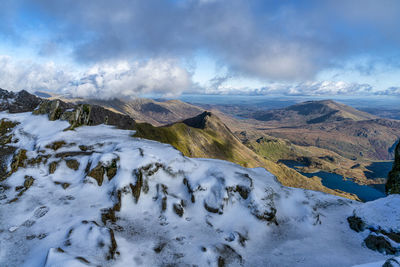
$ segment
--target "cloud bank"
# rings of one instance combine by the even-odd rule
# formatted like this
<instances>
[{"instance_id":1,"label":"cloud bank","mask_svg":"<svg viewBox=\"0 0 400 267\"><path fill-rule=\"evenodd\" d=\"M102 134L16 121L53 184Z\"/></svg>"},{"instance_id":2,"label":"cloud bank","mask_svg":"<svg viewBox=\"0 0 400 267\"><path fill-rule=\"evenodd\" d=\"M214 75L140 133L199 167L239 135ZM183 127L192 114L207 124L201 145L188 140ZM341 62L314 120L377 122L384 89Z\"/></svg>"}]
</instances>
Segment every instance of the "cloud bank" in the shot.
<instances>
[{"instance_id":1,"label":"cloud bank","mask_svg":"<svg viewBox=\"0 0 400 267\"><path fill-rule=\"evenodd\" d=\"M42 90L62 94L66 94L75 97L108 99L113 98L133 97L145 94L157 94L168 97L176 96L192 86L191 79L191 74L177 64L174 60L162 59L154 59L143 62L134 62L122 61L97 64L82 72L74 72L71 67L58 66L53 63L45 63L41 64L28 61L17 61L8 56L0 56L0 74L1 88L17 91L24 89L33 92Z\"/></svg>"},{"instance_id":2,"label":"cloud bank","mask_svg":"<svg viewBox=\"0 0 400 267\"><path fill-rule=\"evenodd\" d=\"M230 94L255 95L274 95L297 96L332 96L339 95L346 96L357 95L361 96L376 95L390 95L397 90L389 90L374 92L372 87L370 85L366 84L351 83L342 81L306 81L308 82L294 83L272 83L260 88L247 88L249 87L240 88L228 86L221 84L216 88L210 88L208 91L209 94Z\"/></svg>"},{"instance_id":3,"label":"cloud bank","mask_svg":"<svg viewBox=\"0 0 400 267\"><path fill-rule=\"evenodd\" d=\"M398 60L392 60L400 57L400 0L329 0L325 1L225 0L88 0L82 1L54 0L3 0L0 12L0 36L21 47L26 43L37 50L38 55L45 57L63 52L88 69L81 74L49 64L38 65L30 62L20 70L14 67L15 74L6 71L13 68L13 63L8 61L9 66L0 74L5 80L1 87L18 88L39 88L70 92L78 96L102 94L106 96L127 96L153 92L168 95L174 95L192 90L194 86L191 77L192 70L183 64L192 60L199 51L205 54L227 69L226 77L245 77L259 80L269 85L255 91L266 93L281 90L283 94L305 94L310 95L328 93L346 94L370 91L370 85L341 82L312 82L318 74L325 70L345 68L349 61L368 55L372 60L359 67L359 71L373 75L375 62L399 68ZM213 87L223 88L217 84L223 81L217 77L211 82ZM396 93L395 89L389 89L381 93ZM33 42L27 33L36 34ZM291 85L280 86L270 85L275 83Z\"/></svg>"},{"instance_id":4,"label":"cloud bank","mask_svg":"<svg viewBox=\"0 0 400 267\"><path fill-rule=\"evenodd\" d=\"M297 96L318 96L351 95L366 96L381 95L400 96L400 87L392 87L382 90L374 90L372 86L368 84L351 83L343 81L309 81L297 83L269 83L260 88L238 87L226 85L231 77L227 76L216 77L210 81L210 87L200 87L192 82L191 74L176 61L172 59L155 59L139 62L119 61L98 63L83 71L78 72L69 66L59 66L51 62L43 63L16 60L9 56L0 56L0 79L2 88L13 91L26 90L31 92L44 91L66 95L73 97L107 99L118 98L128 98L154 94L165 97L176 97L183 93L188 92L200 94L276 95Z\"/></svg>"}]
</instances>

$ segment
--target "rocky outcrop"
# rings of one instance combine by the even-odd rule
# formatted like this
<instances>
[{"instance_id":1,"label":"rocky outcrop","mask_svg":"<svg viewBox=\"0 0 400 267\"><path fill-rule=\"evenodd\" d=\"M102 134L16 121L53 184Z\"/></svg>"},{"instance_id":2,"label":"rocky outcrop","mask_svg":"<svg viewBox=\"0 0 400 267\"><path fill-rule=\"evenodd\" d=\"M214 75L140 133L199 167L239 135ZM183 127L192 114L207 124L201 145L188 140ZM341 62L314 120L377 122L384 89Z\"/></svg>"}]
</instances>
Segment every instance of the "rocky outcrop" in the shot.
<instances>
[{"instance_id":1,"label":"rocky outcrop","mask_svg":"<svg viewBox=\"0 0 400 267\"><path fill-rule=\"evenodd\" d=\"M11 132L12 130L18 123L14 122L5 119L1 119L3 120L0 120L0 181L4 178L7 173L7 162L16 150L16 148L10 145L13 136Z\"/></svg>"},{"instance_id":2,"label":"rocky outcrop","mask_svg":"<svg viewBox=\"0 0 400 267\"><path fill-rule=\"evenodd\" d=\"M102 124L111 125L121 129L133 129L135 122L133 119L128 116L111 111L100 106L87 104L79 104L77 105L64 102L60 100L43 100L38 107L33 113L37 115L42 114L48 114L50 120L67 120L71 125L69 129L73 129L82 125L91 126Z\"/></svg>"},{"instance_id":3,"label":"rocky outcrop","mask_svg":"<svg viewBox=\"0 0 400 267\"><path fill-rule=\"evenodd\" d=\"M0 111L8 111L12 113L28 112L33 111L33 114L47 114L50 120L67 120L71 125L70 129L84 125L92 126L101 124L112 125L122 129L133 129L135 122L133 119L128 116L111 111L100 106L87 104L75 104L69 103L59 100L52 100L42 99L23 90L17 93L11 92L6 90L0 89Z\"/></svg>"},{"instance_id":4,"label":"rocky outcrop","mask_svg":"<svg viewBox=\"0 0 400 267\"><path fill-rule=\"evenodd\" d=\"M388 254L392 255L396 253L396 249L392 247L391 243L382 236L374 235L370 234L364 241L366 246L370 249L373 250L377 251L381 253Z\"/></svg>"},{"instance_id":5,"label":"rocky outcrop","mask_svg":"<svg viewBox=\"0 0 400 267\"><path fill-rule=\"evenodd\" d=\"M386 185L386 193L389 194L400 194L400 143L399 141L395 150L395 159L392 170L389 174L388 179Z\"/></svg>"},{"instance_id":6,"label":"rocky outcrop","mask_svg":"<svg viewBox=\"0 0 400 267\"><path fill-rule=\"evenodd\" d=\"M196 116L182 121L182 122L187 125L194 128L204 129L205 128L207 119L211 116L211 112L206 111Z\"/></svg>"},{"instance_id":7,"label":"rocky outcrop","mask_svg":"<svg viewBox=\"0 0 400 267\"><path fill-rule=\"evenodd\" d=\"M371 202L366 202L363 206L356 208L353 212L353 216L348 217L347 220L350 228L363 236L365 246L370 249L388 255L400 255L400 228L398 227L399 213L396 212L396 209L400 203L400 199L395 195L385 197Z\"/></svg>"},{"instance_id":8,"label":"rocky outcrop","mask_svg":"<svg viewBox=\"0 0 400 267\"><path fill-rule=\"evenodd\" d=\"M32 111L38 106L41 100L37 97L31 94L24 90L17 93L7 91L7 90L0 89L0 111L8 111L11 113L27 112Z\"/></svg>"}]
</instances>

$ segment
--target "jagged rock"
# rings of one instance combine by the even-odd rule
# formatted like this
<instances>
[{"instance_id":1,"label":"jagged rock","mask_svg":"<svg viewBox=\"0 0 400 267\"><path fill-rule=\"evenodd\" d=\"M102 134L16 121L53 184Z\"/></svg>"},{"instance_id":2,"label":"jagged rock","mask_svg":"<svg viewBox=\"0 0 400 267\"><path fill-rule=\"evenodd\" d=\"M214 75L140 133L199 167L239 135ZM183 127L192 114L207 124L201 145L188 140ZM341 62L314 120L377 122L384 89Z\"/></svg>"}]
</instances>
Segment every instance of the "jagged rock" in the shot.
<instances>
[{"instance_id":1,"label":"jagged rock","mask_svg":"<svg viewBox=\"0 0 400 267\"><path fill-rule=\"evenodd\" d=\"M213 213L218 213L222 214L223 213L221 209L220 211L220 208L210 206L205 200L204 202L204 207L208 212Z\"/></svg>"},{"instance_id":2,"label":"jagged rock","mask_svg":"<svg viewBox=\"0 0 400 267\"><path fill-rule=\"evenodd\" d=\"M99 162L96 167L91 170L88 174L88 175L96 180L99 186L101 186L103 182L104 178L104 174L107 174L108 180L111 180L116 174L118 170L118 166L117 163L119 159L120 158L114 158L108 163ZM79 152L82 153L92 153L90 152Z\"/></svg>"},{"instance_id":3,"label":"jagged rock","mask_svg":"<svg viewBox=\"0 0 400 267\"><path fill-rule=\"evenodd\" d=\"M11 143L12 139L12 135L6 135L19 123L11 121L5 119L1 119L0 122L0 145L5 145Z\"/></svg>"},{"instance_id":4,"label":"jagged rock","mask_svg":"<svg viewBox=\"0 0 400 267\"><path fill-rule=\"evenodd\" d=\"M56 151L60 148L66 145L67 143L63 140L59 141L56 141L52 143L45 146L45 147L53 150Z\"/></svg>"},{"instance_id":5,"label":"jagged rock","mask_svg":"<svg viewBox=\"0 0 400 267\"><path fill-rule=\"evenodd\" d=\"M15 153L16 149L15 147L5 146L1 147L0 148L0 181L1 181L7 178L9 174L7 170L8 170L8 164L7 164L10 157Z\"/></svg>"},{"instance_id":6,"label":"jagged rock","mask_svg":"<svg viewBox=\"0 0 400 267\"><path fill-rule=\"evenodd\" d=\"M56 161L54 161L50 163L49 166L49 174L53 174L56 170L58 165L58 162Z\"/></svg>"},{"instance_id":7,"label":"jagged rock","mask_svg":"<svg viewBox=\"0 0 400 267\"><path fill-rule=\"evenodd\" d=\"M109 180L111 180L116 174L118 170L117 161L120 159L116 158L114 159L113 159L109 165L105 166L106 173Z\"/></svg>"},{"instance_id":8,"label":"jagged rock","mask_svg":"<svg viewBox=\"0 0 400 267\"><path fill-rule=\"evenodd\" d=\"M157 246L152 249L157 253L160 253L164 248L167 244L166 242L160 242Z\"/></svg>"},{"instance_id":9,"label":"jagged rock","mask_svg":"<svg viewBox=\"0 0 400 267\"><path fill-rule=\"evenodd\" d=\"M72 109L75 105L58 100L42 100L39 106L36 110L33 111L33 114L37 115L42 114L47 114L50 120L55 120L60 119L63 114L68 110ZM70 113L67 114L70 115ZM65 120L65 115L64 118Z\"/></svg>"},{"instance_id":10,"label":"jagged rock","mask_svg":"<svg viewBox=\"0 0 400 267\"><path fill-rule=\"evenodd\" d=\"M393 164L392 170L390 171L386 185L386 193L389 194L400 194L400 142L399 142L396 147L395 152L395 160Z\"/></svg>"},{"instance_id":11,"label":"jagged rock","mask_svg":"<svg viewBox=\"0 0 400 267\"><path fill-rule=\"evenodd\" d=\"M102 164L99 162L97 166L90 171L87 176L94 178L97 182L98 186L101 186L103 182L105 170Z\"/></svg>"},{"instance_id":12,"label":"jagged rock","mask_svg":"<svg viewBox=\"0 0 400 267\"><path fill-rule=\"evenodd\" d=\"M11 164L11 169L4 179L8 176L15 172L21 167L25 167L26 165L27 158L26 153L27 152L25 149L21 149L15 154L14 155Z\"/></svg>"},{"instance_id":13,"label":"jagged rock","mask_svg":"<svg viewBox=\"0 0 400 267\"><path fill-rule=\"evenodd\" d=\"M79 149L84 152L86 152L88 150L92 150L93 148L94 147L83 145L79 145Z\"/></svg>"},{"instance_id":14,"label":"jagged rock","mask_svg":"<svg viewBox=\"0 0 400 267\"><path fill-rule=\"evenodd\" d=\"M351 229L357 232L359 232L364 231L365 227L365 223L362 220L362 219L356 216L351 216L347 218L347 220Z\"/></svg>"},{"instance_id":15,"label":"jagged rock","mask_svg":"<svg viewBox=\"0 0 400 267\"><path fill-rule=\"evenodd\" d=\"M66 189L71 185L69 183L63 183L60 185L64 188L62 189Z\"/></svg>"},{"instance_id":16,"label":"jagged rock","mask_svg":"<svg viewBox=\"0 0 400 267\"><path fill-rule=\"evenodd\" d=\"M81 104L77 105L64 102L60 100L43 100L40 104L38 109L36 109L32 114L48 114L50 120L67 120L70 124L69 130L84 125L92 126L95 125L103 124L116 126L117 128L124 129L134 129L135 121L131 117L111 111L100 106L87 104Z\"/></svg>"},{"instance_id":17,"label":"jagged rock","mask_svg":"<svg viewBox=\"0 0 400 267\"><path fill-rule=\"evenodd\" d=\"M389 241L387 241L385 237L371 234L364 240L366 246L370 249L373 250L375 250L381 253L391 254L395 254L397 250L394 248L392 246Z\"/></svg>"},{"instance_id":18,"label":"jagged rock","mask_svg":"<svg viewBox=\"0 0 400 267\"><path fill-rule=\"evenodd\" d=\"M181 204L175 203L174 202L173 208L175 213L180 217L182 217L184 212L184 210Z\"/></svg>"},{"instance_id":19,"label":"jagged rock","mask_svg":"<svg viewBox=\"0 0 400 267\"><path fill-rule=\"evenodd\" d=\"M218 246L214 249L219 253L218 262L218 267L222 267L234 265L232 266L239 266L243 264L243 259L241 255L234 249L230 246L225 244L223 244Z\"/></svg>"},{"instance_id":20,"label":"jagged rock","mask_svg":"<svg viewBox=\"0 0 400 267\"><path fill-rule=\"evenodd\" d=\"M384 264L383 263L382 267L400 267L400 263L397 259L393 258L389 258L391 259L386 260Z\"/></svg>"},{"instance_id":21,"label":"jagged rock","mask_svg":"<svg viewBox=\"0 0 400 267\"><path fill-rule=\"evenodd\" d=\"M79 169L80 164L77 160L73 159L68 159L67 161L66 159L66 164L68 168L75 170L75 171Z\"/></svg>"},{"instance_id":22,"label":"jagged rock","mask_svg":"<svg viewBox=\"0 0 400 267\"><path fill-rule=\"evenodd\" d=\"M270 207L270 211L259 212L258 210L255 210L251 213L254 215L260 220L266 221L268 222L272 222L278 225L278 223L276 220L276 213L277 211L275 207Z\"/></svg>"},{"instance_id":23,"label":"jagged rock","mask_svg":"<svg viewBox=\"0 0 400 267\"><path fill-rule=\"evenodd\" d=\"M93 151L65 151L67 152L62 152L55 154L55 157L58 158L72 157L77 156L90 155L94 153Z\"/></svg>"},{"instance_id":24,"label":"jagged rock","mask_svg":"<svg viewBox=\"0 0 400 267\"><path fill-rule=\"evenodd\" d=\"M252 190L248 187L240 185L237 185L235 191L238 192L243 199L247 199L251 191Z\"/></svg>"},{"instance_id":25,"label":"jagged rock","mask_svg":"<svg viewBox=\"0 0 400 267\"><path fill-rule=\"evenodd\" d=\"M140 195L141 190L143 183L143 179L142 175L137 175L137 179L135 184L130 184L131 190L132 190L132 194L134 198L136 203L138 202Z\"/></svg>"},{"instance_id":26,"label":"jagged rock","mask_svg":"<svg viewBox=\"0 0 400 267\"><path fill-rule=\"evenodd\" d=\"M16 113L33 111L39 104L41 100L37 97L31 94L24 90L17 93L7 91L7 90L0 89L0 111L4 111L8 110L11 113Z\"/></svg>"},{"instance_id":27,"label":"jagged rock","mask_svg":"<svg viewBox=\"0 0 400 267\"><path fill-rule=\"evenodd\" d=\"M27 161L27 165L30 166L34 166L38 165L42 163L46 164L48 159L52 155L46 154L48 155L38 155L37 157L33 158L29 158Z\"/></svg>"},{"instance_id":28,"label":"jagged rock","mask_svg":"<svg viewBox=\"0 0 400 267\"><path fill-rule=\"evenodd\" d=\"M35 179L31 176L25 176L24 187L27 189L31 187L32 186Z\"/></svg>"}]
</instances>

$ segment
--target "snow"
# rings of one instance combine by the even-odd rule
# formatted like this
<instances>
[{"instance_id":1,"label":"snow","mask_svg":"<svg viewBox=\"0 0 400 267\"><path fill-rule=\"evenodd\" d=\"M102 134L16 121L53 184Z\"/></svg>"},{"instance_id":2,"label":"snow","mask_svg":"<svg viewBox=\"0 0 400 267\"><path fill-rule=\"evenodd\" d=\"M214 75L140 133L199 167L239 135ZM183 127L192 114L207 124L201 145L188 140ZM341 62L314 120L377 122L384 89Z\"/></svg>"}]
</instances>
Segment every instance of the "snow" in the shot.
<instances>
[{"instance_id":1,"label":"snow","mask_svg":"<svg viewBox=\"0 0 400 267\"><path fill-rule=\"evenodd\" d=\"M377 230L384 230L387 232L400 232L400 194L394 194L388 196L388 197L369 202L359 207L355 211L355 215L360 218L365 222L368 227L371 227Z\"/></svg>"},{"instance_id":2,"label":"snow","mask_svg":"<svg viewBox=\"0 0 400 267\"><path fill-rule=\"evenodd\" d=\"M9 187L3 194L7 197L0 200L0 266L86 266L85 259L93 265L110 266L144 266L179 265L217 266L219 261L236 266L350 266L385 260L390 257L371 250L363 245L364 234L355 232L348 227L347 218L355 212L375 227L397 230L400 207L398 197L389 197L365 204L318 192L285 187L279 184L273 175L260 168L249 169L221 160L187 158L169 145L132 137L132 132L103 125L77 128L73 131L63 131L70 125L63 121L48 121L47 116L35 116L28 113L10 114L0 112L0 118L21 122L13 130L15 145L28 151L28 157L33 158L39 155L49 155L48 162L21 168L0 184ZM111 180L105 175L101 186L92 178L87 175L87 165L92 169L99 163L107 167L113 159L117 159L118 172ZM118 193L122 199L120 211L115 211L116 221L103 221L101 215L118 203ZM26 174L35 178L33 185L13 202L8 202L19 194L14 188L23 185ZM91 146L90 153L76 153L63 157L56 154L68 152L81 152L79 145ZM76 171L67 167L65 159L75 159L81 164ZM68 144L54 151L46 146L62 139ZM54 161L59 162L56 171L50 175L48 164ZM137 201L133 193L135 186L143 183ZM111 252L113 234L117 245L115 253ZM66 183L71 185L65 189L59 184ZM179 215L177 210L181 209L183 213Z\"/></svg>"},{"instance_id":3,"label":"snow","mask_svg":"<svg viewBox=\"0 0 400 267\"><path fill-rule=\"evenodd\" d=\"M374 262L363 264L352 266L355 267L382 267L384 265L385 261L377 261L379 262ZM394 260L391 262L395 264L391 265L394 267L400 266L400 257L394 257L390 259ZM396 266L396 262L397 260L397 264Z\"/></svg>"}]
</instances>

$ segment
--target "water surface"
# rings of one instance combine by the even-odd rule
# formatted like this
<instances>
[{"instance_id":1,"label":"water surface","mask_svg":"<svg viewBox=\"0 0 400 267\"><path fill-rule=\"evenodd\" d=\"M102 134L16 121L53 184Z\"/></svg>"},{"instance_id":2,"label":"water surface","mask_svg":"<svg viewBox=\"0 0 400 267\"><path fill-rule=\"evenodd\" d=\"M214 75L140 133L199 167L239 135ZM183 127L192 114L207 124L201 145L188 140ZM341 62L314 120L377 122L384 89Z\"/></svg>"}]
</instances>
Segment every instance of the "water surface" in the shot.
<instances>
[{"instance_id":1,"label":"water surface","mask_svg":"<svg viewBox=\"0 0 400 267\"><path fill-rule=\"evenodd\" d=\"M320 177L323 185L331 189L337 189L346 192L355 194L363 201L371 201L380 198L385 197L384 189L384 185L376 185L372 186L364 185L360 185L355 182L351 179L344 180L343 176L333 173L322 171L317 172L313 173L305 173L299 171L298 167L304 167L306 164L292 160L280 160L280 162L291 168L296 169L300 173L305 176L310 178L314 176Z\"/></svg>"}]
</instances>

